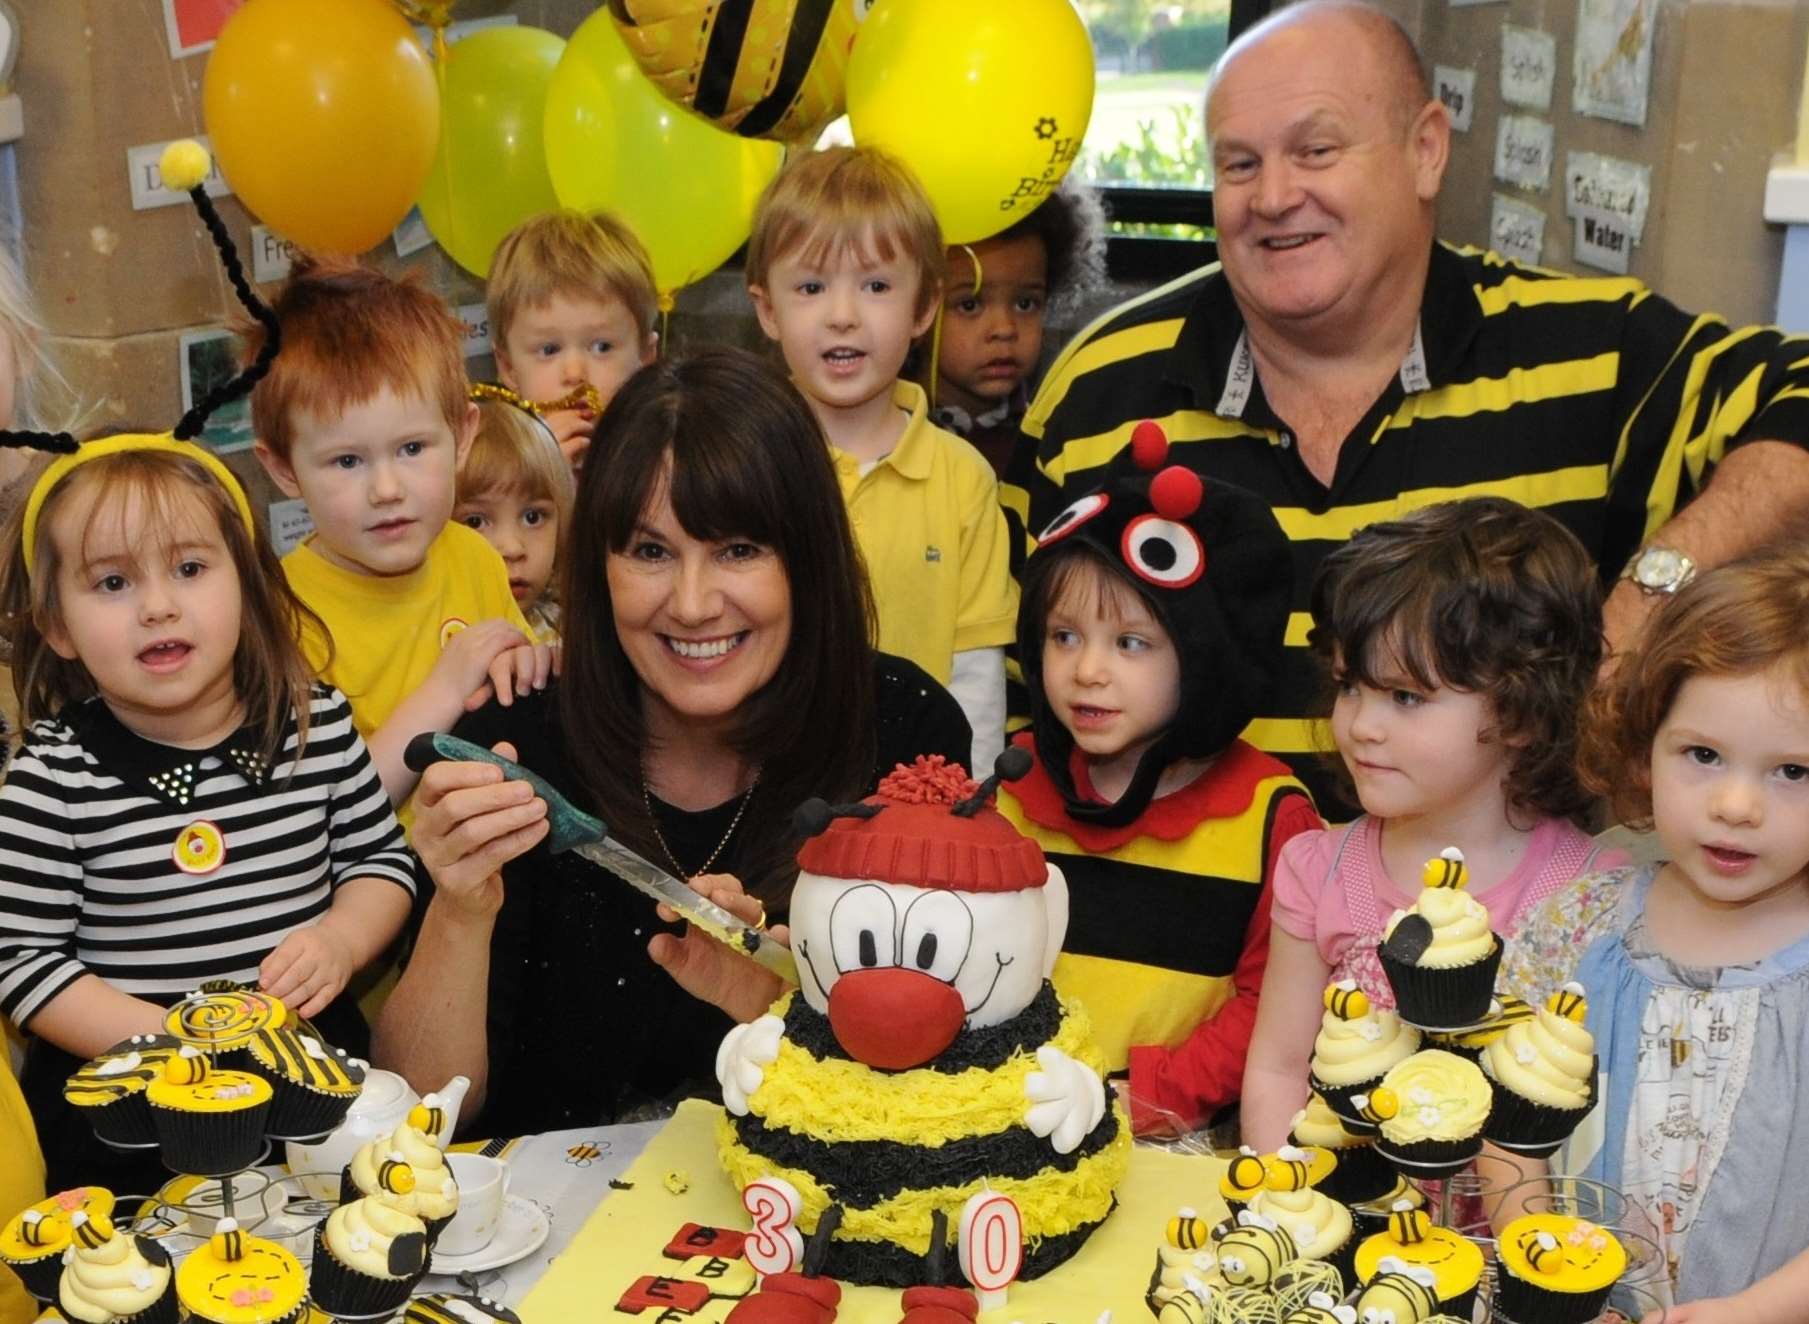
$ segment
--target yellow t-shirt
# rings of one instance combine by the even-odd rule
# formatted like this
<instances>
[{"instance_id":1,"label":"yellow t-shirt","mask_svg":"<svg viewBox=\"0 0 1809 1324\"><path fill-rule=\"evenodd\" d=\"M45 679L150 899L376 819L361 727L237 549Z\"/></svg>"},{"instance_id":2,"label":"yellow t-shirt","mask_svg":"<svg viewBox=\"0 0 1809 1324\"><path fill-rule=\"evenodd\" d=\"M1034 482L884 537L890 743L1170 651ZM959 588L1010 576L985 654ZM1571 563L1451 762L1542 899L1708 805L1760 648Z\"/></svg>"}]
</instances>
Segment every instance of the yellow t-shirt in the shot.
<instances>
[{"instance_id":1,"label":"yellow t-shirt","mask_svg":"<svg viewBox=\"0 0 1809 1324\"><path fill-rule=\"evenodd\" d=\"M368 740L405 698L423 683L438 660L444 643L461 629L498 616L508 620L530 637L534 635L510 593L506 568L497 552L475 531L450 521L429 549L421 566L409 575L389 577L360 574L337 567L314 550L312 535L283 558L283 570L294 592L327 624L334 645L329 665L325 642L310 629L303 637L304 652L322 679L341 690L350 702L359 734Z\"/></svg>"},{"instance_id":2,"label":"yellow t-shirt","mask_svg":"<svg viewBox=\"0 0 1809 1324\"><path fill-rule=\"evenodd\" d=\"M43 1199L45 1170L32 1119L14 1076L6 1026L0 1024L0 1156L0 1226L6 1223L23 1209ZM0 1324L24 1324L37 1318L40 1307L10 1270L0 1266Z\"/></svg>"},{"instance_id":3,"label":"yellow t-shirt","mask_svg":"<svg viewBox=\"0 0 1809 1324\"><path fill-rule=\"evenodd\" d=\"M893 400L910 418L894 450L862 476L858 460L832 446L831 453L856 540L865 561L878 613L878 649L913 661L945 685L950 679L954 652L1007 645L1015 635L1018 587L1009 572L1008 534L991 466L967 441L929 422L925 392L917 384L900 380L895 386Z\"/></svg>"}]
</instances>

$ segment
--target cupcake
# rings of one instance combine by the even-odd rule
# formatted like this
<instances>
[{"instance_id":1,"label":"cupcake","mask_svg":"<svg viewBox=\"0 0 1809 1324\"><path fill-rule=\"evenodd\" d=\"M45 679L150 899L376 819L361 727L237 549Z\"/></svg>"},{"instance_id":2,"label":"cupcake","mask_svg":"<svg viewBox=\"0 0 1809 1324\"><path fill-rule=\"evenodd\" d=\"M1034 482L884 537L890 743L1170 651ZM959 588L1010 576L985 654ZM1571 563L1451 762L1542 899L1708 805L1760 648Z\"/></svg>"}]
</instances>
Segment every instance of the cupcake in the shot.
<instances>
[{"instance_id":1,"label":"cupcake","mask_svg":"<svg viewBox=\"0 0 1809 1324\"><path fill-rule=\"evenodd\" d=\"M430 1249L457 1211L459 1196L455 1178L438 1141L446 1135L446 1110L437 1094L428 1094L393 1131L361 1146L341 1175L341 1203L381 1192L380 1176L384 1163L398 1157L412 1169L415 1181L413 1192L397 1201L407 1212L418 1215L426 1225Z\"/></svg>"},{"instance_id":2,"label":"cupcake","mask_svg":"<svg viewBox=\"0 0 1809 1324\"><path fill-rule=\"evenodd\" d=\"M1373 1148L1373 1132L1360 1133L1349 1128L1330 1108L1322 1097L1314 1093L1306 1108L1296 1113L1291 1123L1290 1142L1296 1145L1321 1150L1336 1158L1335 1166L1323 1179L1313 1184L1333 1199L1350 1204L1378 1198L1389 1191L1397 1179L1396 1171Z\"/></svg>"},{"instance_id":3,"label":"cupcake","mask_svg":"<svg viewBox=\"0 0 1809 1324\"><path fill-rule=\"evenodd\" d=\"M1338 1270L1342 1280L1351 1277L1356 1245L1353 1222L1347 1208L1306 1184L1304 1165L1274 1165L1269 1168L1264 1190L1253 1199L1249 1211L1269 1220L1288 1234L1295 1247L1297 1259L1324 1261Z\"/></svg>"},{"instance_id":4,"label":"cupcake","mask_svg":"<svg viewBox=\"0 0 1809 1324\"><path fill-rule=\"evenodd\" d=\"M1229 1163L1219 1182L1219 1193L1226 1204L1232 1220L1248 1206L1252 1198L1263 1189L1266 1173L1263 1162L1250 1147L1246 1146Z\"/></svg>"},{"instance_id":5,"label":"cupcake","mask_svg":"<svg viewBox=\"0 0 1809 1324\"><path fill-rule=\"evenodd\" d=\"M150 1147L157 1143L144 1091L161 1072L165 1063L182 1047L179 1041L168 1035L138 1035L118 1044L85 1064L64 1084L64 1099L84 1116L102 1141L121 1147Z\"/></svg>"},{"instance_id":6,"label":"cupcake","mask_svg":"<svg viewBox=\"0 0 1809 1324\"><path fill-rule=\"evenodd\" d=\"M327 1048L319 1039L286 1026L260 1028L245 1044L252 1072L268 1080L273 1090L273 1102L267 1128L270 1136L287 1139L306 1139L325 1135L338 1127L362 1089L367 1063L347 1056L343 1050Z\"/></svg>"},{"instance_id":7,"label":"cupcake","mask_svg":"<svg viewBox=\"0 0 1809 1324\"><path fill-rule=\"evenodd\" d=\"M1427 863L1423 875L1424 888L1414 906L1391 916L1377 956L1394 991L1400 1017L1414 1026L1453 1031L1475 1025L1488 1017L1503 949L1501 939L1491 931L1488 910L1466 892L1467 874L1461 851L1451 847Z\"/></svg>"},{"instance_id":8,"label":"cupcake","mask_svg":"<svg viewBox=\"0 0 1809 1324\"><path fill-rule=\"evenodd\" d=\"M1357 1095L1369 1092L1389 1069L1420 1048L1419 1031L1404 1024L1394 1011L1372 1007L1367 996L1351 980L1328 985L1322 998L1325 1008L1310 1064L1312 1088L1322 1097L1331 1111L1361 1129L1366 1129L1351 1100Z\"/></svg>"},{"instance_id":9,"label":"cupcake","mask_svg":"<svg viewBox=\"0 0 1809 1324\"><path fill-rule=\"evenodd\" d=\"M304 1318L307 1280L299 1261L288 1251L269 1241L242 1233L235 1218L221 1218L209 1240L190 1254L177 1273L177 1295L192 1324L291 1324Z\"/></svg>"},{"instance_id":10,"label":"cupcake","mask_svg":"<svg viewBox=\"0 0 1809 1324\"><path fill-rule=\"evenodd\" d=\"M1209 1233L1204 1222L1192 1208L1182 1208L1166 1225L1164 1243L1158 1247L1157 1259L1145 1296L1146 1303L1153 1314L1160 1315L1162 1307L1177 1296L1193 1290L1192 1284L1211 1282L1216 1268L1216 1255L1208 1247Z\"/></svg>"},{"instance_id":11,"label":"cupcake","mask_svg":"<svg viewBox=\"0 0 1809 1324\"><path fill-rule=\"evenodd\" d=\"M265 1148L264 1135L273 1090L266 1080L248 1073L210 1068L207 1057L189 1046L167 1062L162 1077L151 1082L146 1091L164 1160L174 1171L202 1175L225 1175L257 1163Z\"/></svg>"},{"instance_id":12,"label":"cupcake","mask_svg":"<svg viewBox=\"0 0 1809 1324\"><path fill-rule=\"evenodd\" d=\"M1627 1265L1626 1253L1614 1235L1595 1225L1568 1215L1537 1214L1518 1218L1503 1228L1497 1242L1497 1278L1496 1313L1513 1324L1582 1324L1597 1317Z\"/></svg>"},{"instance_id":13,"label":"cupcake","mask_svg":"<svg viewBox=\"0 0 1809 1324\"><path fill-rule=\"evenodd\" d=\"M1298 1251L1290 1233L1274 1221L1246 1209L1237 1216L1236 1225L1217 1238L1216 1247L1220 1280L1229 1287L1266 1291L1284 1268L1298 1258Z\"/></svg>"},{"instance_id":14,"label":"cupcake","mask_svg":"<svg viewBox=\"0 0 1809 1324\"><path fill-rule=\"evenodd\" d=\"M400 1308L415 1283L425 1274L428 1262L426 1231L423 1220L399 1207L396 1197L407 1197L414 1189L413 1173L406 1163L393 1159L385 1162L379 1174L380 1191L339 1206L317 1229L309 1286L314 1304L331 1315L380 1315Z\"/></svg>"},{"instance_id":15,"label":"cupcake","mask_svg":"<svg viewBox=\"0 0 1809 1324\"><path fill-rule=\"evenodd\" d=\"M1403 1200L1391 1216L1387 1230L1365 1239L1357 1249L1355 1264L1357 1277L1365 1286L1365 1298L1359 1299L1359 1317L1370 1288L1376 1288L1374 1305L1378 1310L1394 1308L1400 1324L1444 1313L1468 1318L1472 1313L1484 1268L1484 1254L1474 1242L1448 1229L1433 1227L1425 1211ZM1425 1306L1416 1314L1406 1314L1386 1302L1423 1300Z\"/></svg>"},{"instance_id":16,"label":"cupcake","mask_svg":"<svg viewBox=\"0 0 1809 1324\"><path fill-rule=\"evenodd\" d=\"M169 1253L152 1238L118 1233L107 1215L77 1211L70 1218L72 1240L58 1286L58 1307L69 1320L90 1324L177 1324L179 1314Z\"/></svg>"},{"instance_id":17,"label":"cupcake","mask_svg":"<svg viewBox=\"0 0 1809 1324\"><path fill-rule=\"evenodd\" d=\"M214 1060L214 1065L239 1070L250 1070L249 1040L260 1030L288 1025L294 1020L284 1002L250 987L223 980L211 981L172 1006L165 1014L165 1030L183 1043L206 1051Z\"/></svg>"},{"instance_id":18,"label":"cupcake","mask_svg":"<svg viewBox=\"0 0 1809 1324\"><path fill-rule=\"evenodd\" d=\"M431 1294L411 1299L403 1318L403 1324L488 1324L491 1320L501 1324L521 1324L520 1318L514 1311L487 1297L443 1294Z\"/></svg>"},{"instance_id":19,"label":"cupcake","mask_svg":"<svg viewBox=\"0 0 1809 1324\"><path fill-rule=\"evenodd\" d=\"M1493 1088L1492 1109L1484 1135L1505 1150L1536 1157L1550 1156L1570 1135L1595 1104L1597 1064L1592 1034L1583 1026L1588 1008L1581 985L1569 983L1547 1000L1534 1019L1517 1023L1483 1051L1481 1065Z\"/></svg>"},{"instance_id":20,"label":"cupcake","mask_svg":"<svg viewBox=\"0 0 1809 1324\"><path fill-rule=\"evenodd\" d=\"M34 1207L24 1210L0 1229L0 1263L13 1270L31 1295L43 1301L55 1301L63 1267L63 1255L71 1241L71 1229L68 1215L59 1210L45 1211Z\"/></svg>"},{"instance_id":21,"label":"cupcake","mask_svg":"<svg viewBox=\"0 0 1809 1324\"><path fill-rule=\"evenodd\" d=\"M1422 1050L1392 1068L1362 1105L1378 1119L1380 1132L1375 1143L1379 1152L1398 1167L1418 1178L1446 1177L1458 1171L1478 1155L1491 1105L1491 1089L1479 1066L1469 1060L1441 1050Z\"/></svg>"}]
</instances>

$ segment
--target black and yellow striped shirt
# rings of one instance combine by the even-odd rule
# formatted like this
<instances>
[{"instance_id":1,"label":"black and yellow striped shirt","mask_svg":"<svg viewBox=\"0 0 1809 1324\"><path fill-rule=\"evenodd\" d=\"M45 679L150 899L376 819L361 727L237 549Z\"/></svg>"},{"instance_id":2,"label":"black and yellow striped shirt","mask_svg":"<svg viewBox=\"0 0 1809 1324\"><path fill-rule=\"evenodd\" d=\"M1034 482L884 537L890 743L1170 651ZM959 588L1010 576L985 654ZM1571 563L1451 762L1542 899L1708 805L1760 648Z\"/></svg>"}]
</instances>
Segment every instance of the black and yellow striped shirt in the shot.
<instances>
[{"instance_id":1,"label":"black and yellow striped shirt","mask_svg":"<svg viewBox=\"0 0 1809 1324\"><path fill-rule=\"evenodd\" d=\"M1166 428L1177 458L1207 477L1240 484L1269 500L1294 549L1295 608L1287 629L1287 654L1269 713L1252 722L1244 738L1292 763L1319 796L1330 788L1311 758L1314 715L1328 699L1328 687L1307 647L1309 589L1321 558L1366 524L1449 499L1498 494L1548 511L1577 533L1610 582L1640 544L1696 493L1727 449L1756 438L1809 444L1809 339L1682 312L1632 279L1570 277L1434 244L1418 337L1399 374L1343 444L1329 488L1311 475L1257 381L1238 306L1215 263L1110 311L1080 334L1055 362L1022 425L1029 441L1000 494L1034 535L1075 496L1093 487L1140 419L1154 418Z\"/></svg>"}]
</instances>

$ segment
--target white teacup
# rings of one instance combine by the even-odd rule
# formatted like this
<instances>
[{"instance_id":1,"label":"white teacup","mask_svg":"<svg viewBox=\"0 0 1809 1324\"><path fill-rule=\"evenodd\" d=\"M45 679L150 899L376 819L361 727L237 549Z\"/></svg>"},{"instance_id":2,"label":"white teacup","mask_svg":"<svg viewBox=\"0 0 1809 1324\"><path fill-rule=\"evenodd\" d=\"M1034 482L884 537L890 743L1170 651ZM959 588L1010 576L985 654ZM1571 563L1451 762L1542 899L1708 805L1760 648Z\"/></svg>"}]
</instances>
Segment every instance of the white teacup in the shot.
<instances>
[{"instance_id":1,"label":"white teacup","mask_svg":"<svg viewBox=\"0 0 1809 1324\"><path fill-rule=\"evenodd\" d=\"M509 1180L508 1166L500 1160L475 1153L447 1153L446 1159L452 1170L459 1192L459 1206L453 1218L440 1235L434 1253L452 1256L467 1255L483 1249L494 1239L504 1206Z\"/></svg>"}]
</instances>

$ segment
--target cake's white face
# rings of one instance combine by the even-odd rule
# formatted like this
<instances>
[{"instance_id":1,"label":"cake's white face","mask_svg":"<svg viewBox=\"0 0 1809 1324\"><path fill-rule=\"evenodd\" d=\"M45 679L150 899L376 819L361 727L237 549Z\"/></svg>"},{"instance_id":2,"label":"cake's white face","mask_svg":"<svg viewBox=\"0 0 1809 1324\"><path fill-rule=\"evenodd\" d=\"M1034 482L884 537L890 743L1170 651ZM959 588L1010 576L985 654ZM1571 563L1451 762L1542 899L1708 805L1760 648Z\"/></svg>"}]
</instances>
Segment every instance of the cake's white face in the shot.
<instances>
[{"instance_id":1,"label":"cake's white face","mask_svg":"<svg viewBox=\"0 0 1809 1324\"><path fill-rule=\"evenodd\" d=\"M829 1015L831 991L845 975L892 969L922 975L925 1003L948 997L928 981L950 988L959 996L963 1026L976 1029L999 1024L1018 1014L1035 998L1060 952L1068 917L1068 894L1062 872L1051 864L1045 886L1008 892L965 892L800 874L791 901L791 933L806 1002L818 1011ZM898 984L908 990L913 980Z\"/></svg>"}]
</instances>

